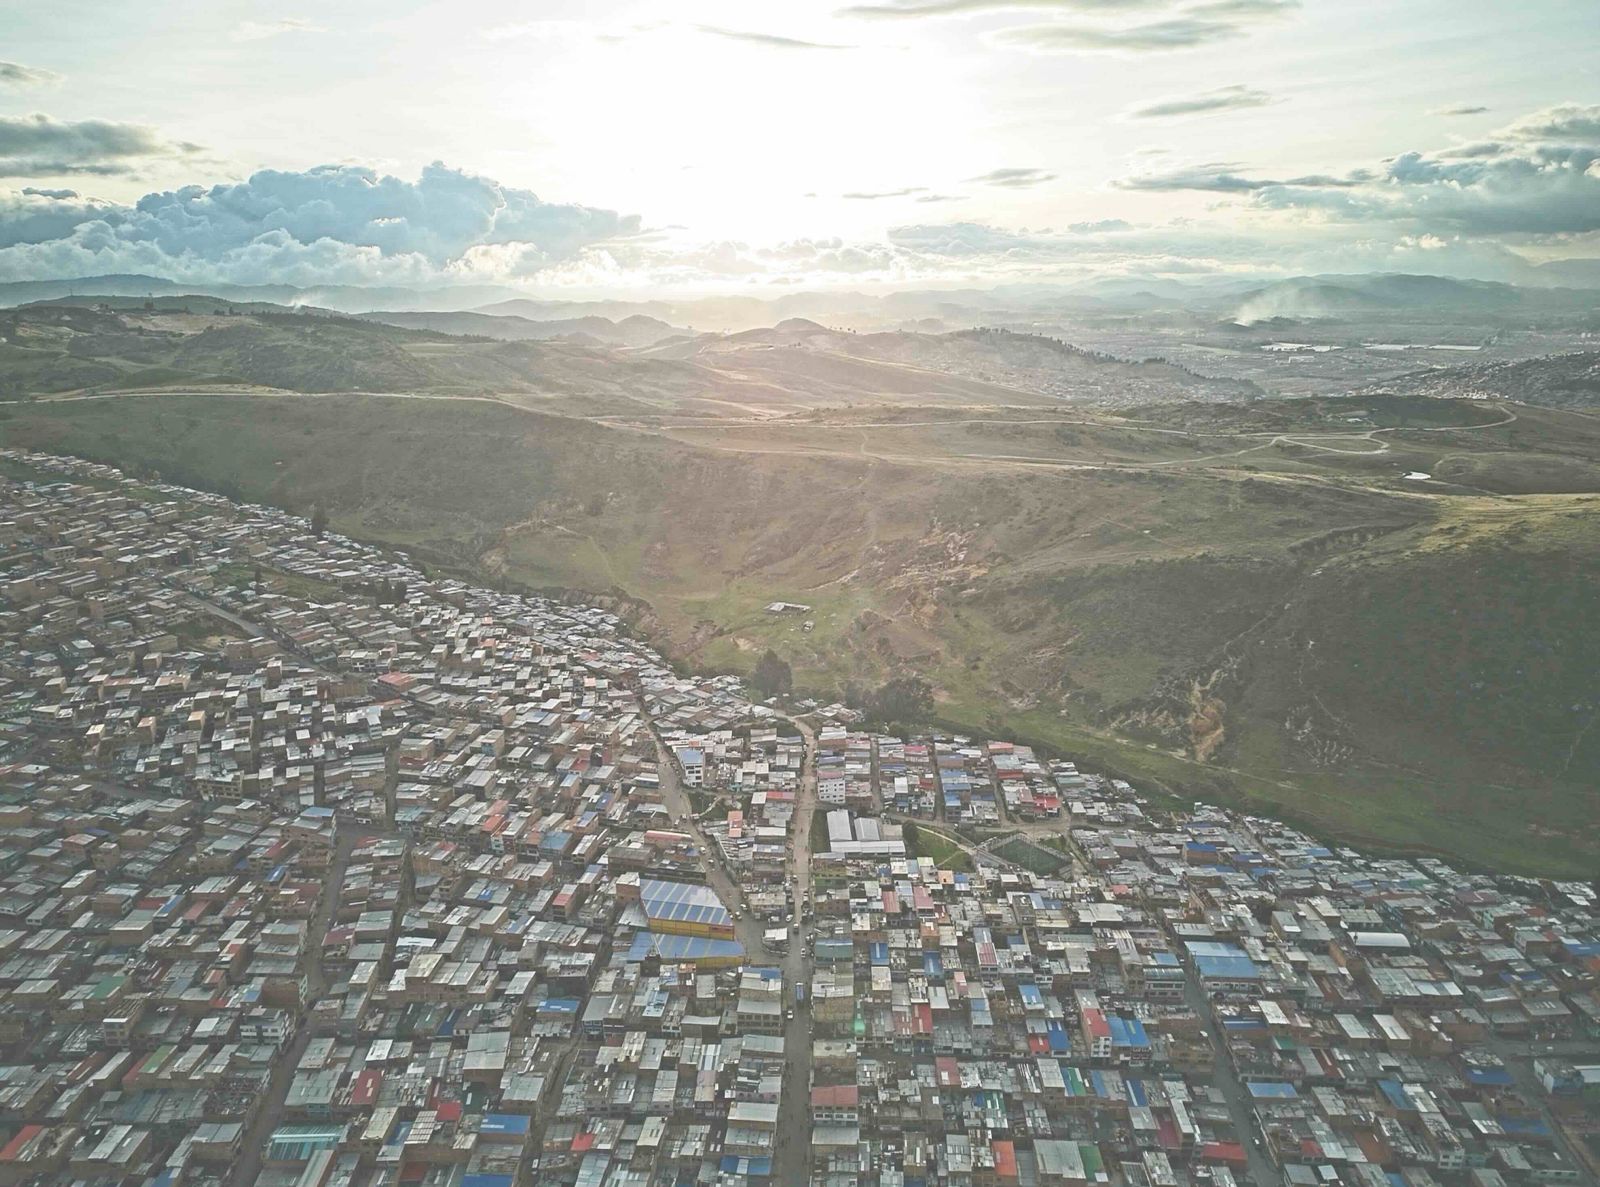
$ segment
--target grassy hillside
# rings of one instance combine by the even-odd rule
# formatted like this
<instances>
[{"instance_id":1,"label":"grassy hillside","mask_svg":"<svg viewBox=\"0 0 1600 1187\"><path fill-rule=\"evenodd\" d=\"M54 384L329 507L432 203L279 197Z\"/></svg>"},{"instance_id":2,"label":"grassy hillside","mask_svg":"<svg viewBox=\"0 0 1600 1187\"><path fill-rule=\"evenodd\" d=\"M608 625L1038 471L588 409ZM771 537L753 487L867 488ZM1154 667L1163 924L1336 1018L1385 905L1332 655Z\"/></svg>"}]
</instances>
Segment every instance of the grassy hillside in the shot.
<instances>
[{"instance_id":1,"label":"grassy hillside","mask_svg":"<svg viewBox=\"0 0 1600 1187\"><path fill-rule=\"evenodd\" d=\"M1336 835L1443 852L1508 868L1570 874L1593 870L1600 846L1591 829L1600 782L1599 671L1600 496L1592 479L1600 438L1591 420L1562 412L1396 399L1142 408L1119 416L1046 415L1037 409L854 408L771 422L650 428L540 414L491 400L214 394L39 403L3 409L0 439L102 459L301 510L321 503L340 529L410 547L425 558L538 586L589 590L611 599L676 656L702 667L743 670L769 645L791 660L801 684L832 693L910 667L930 675L948 720L1042 741L1186 796L1205 795L1283 812ZM805 617L765 613L774 598L811 605ZM1470 467L1478 483L1406 475Z\"/></svg>"}]
</instances>

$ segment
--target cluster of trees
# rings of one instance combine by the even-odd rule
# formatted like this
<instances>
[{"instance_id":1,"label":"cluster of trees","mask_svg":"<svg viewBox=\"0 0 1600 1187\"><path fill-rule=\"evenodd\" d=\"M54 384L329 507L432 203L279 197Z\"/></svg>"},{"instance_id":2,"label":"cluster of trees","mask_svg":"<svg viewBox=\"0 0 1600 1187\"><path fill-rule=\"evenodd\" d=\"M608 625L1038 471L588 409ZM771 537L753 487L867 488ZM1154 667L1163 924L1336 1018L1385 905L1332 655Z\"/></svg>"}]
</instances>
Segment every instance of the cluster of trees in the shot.
<instances>
[{"instance_id":1,"label":"cluster of trees","mask_svg":"<svg viewBox=\"0 0 1600 1187\"><path fill-rule=\"evenodd\" d=\"M755 666L751 679L752 686L765 698L777 696L786 696L792 692L793 686L792 671L790 665L770 649L764 653Z\"/></svg>"},{"instance_id":2,"label":"cluster of trees","mask_svg":"<svg viewBox=\"0 0 1600 1187\"><path fill-rule=\"evenodd\" d=\"M923 723L932 719L935 707L932 687L927 680L918 675L908 674L893 677L863 697L860 706L871 721L886 725Z\"/></svg>"},{"instance_id":3,"label":"cluster of trees","mask_svg":"<svg viewBox=\"0 0 1600 1187\"><path fill-rule=\"evenodd\" d=\"M902 674L891 678L870 692L848 684L843 695L846 703L863 711L870 722L882 725L912 725L925 723L933 719L935 707L932 685L923 677L912 674ZM750 678L751 687L764 698L787 696L794 692L793 676L790 664L770 648L757 661Z\"/></svg>"},{"instance_id":4,"label":"cluster of trees","mask_svg":"<svg viewBox=\"0 0 1600 1187\"><path fill-rule=\"evenodd\" d=\"M363 596L371 597L375 605L388 604L402 604L406 601L408 590L407 582L398 579L392 580L385 579L376 582L364 583L358 587L358 592Z\"/></svg>"}]
</instances>

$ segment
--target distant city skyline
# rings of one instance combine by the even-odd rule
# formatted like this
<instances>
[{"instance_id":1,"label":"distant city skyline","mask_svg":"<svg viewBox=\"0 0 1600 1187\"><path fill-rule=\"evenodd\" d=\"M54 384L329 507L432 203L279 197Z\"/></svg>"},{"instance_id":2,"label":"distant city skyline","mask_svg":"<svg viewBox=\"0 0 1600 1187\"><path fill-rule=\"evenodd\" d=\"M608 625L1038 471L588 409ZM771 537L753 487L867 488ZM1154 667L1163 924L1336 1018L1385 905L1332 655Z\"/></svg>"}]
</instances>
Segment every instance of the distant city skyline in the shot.
<instances>
[{"instance_id":1,"label":"distant city skyline","mask_svg":"<svg viewBox=\"0 0 1600 1187\"><path fill-rule=\"evenodd\" d=\"M754 6L710 0L682 4L351 1L306 8L232 0L152 6L0 0L0 282L138 272L199 284L504 284L549 296L955 287L1119 276L1169 278L1399 270L1530 283L1544 261L1600 257L1600 49L1592 2L1547 0L1526 4L1296 0L879 0Z\"/></svg>"}]
</instances>

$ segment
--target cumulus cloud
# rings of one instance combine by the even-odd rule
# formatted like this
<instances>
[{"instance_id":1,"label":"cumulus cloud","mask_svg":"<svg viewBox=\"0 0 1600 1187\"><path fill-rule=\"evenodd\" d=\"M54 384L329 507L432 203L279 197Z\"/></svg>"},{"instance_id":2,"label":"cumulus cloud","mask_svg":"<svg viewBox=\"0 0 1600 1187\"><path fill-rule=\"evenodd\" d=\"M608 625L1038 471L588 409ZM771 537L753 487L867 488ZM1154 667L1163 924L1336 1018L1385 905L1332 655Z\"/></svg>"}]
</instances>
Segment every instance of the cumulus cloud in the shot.
<instances>
[{"instance_id":1,"label":"cumulus cloud","mask_svg":"<svg viewBox=\"0 0 1600 1187\"><path fill-rule=\"evenodd\" d=\"M40 113L20 117L0 116L0 177L41 177L80 174L101 176L132 173L139 164L157 158L179 156L199 151L199 145L169 141L153 129L144 126L100 120L65 122Z\"/></svg>"},{"instance_id":2,"label":"cumulus cloud","mask_svg":"<svg viewBox=\"0 0 1600 1187\"><path fill-rule=\"evenodd\" d=\"M19 89L26 89L51 85L62 81L62 76L52 71L7 61L0 61L0 88Z\"/></svg>"},{"instance_id":3,"label":"cumulus cloud","mask_svg":"<svg viewBox=\"0 0 1600 1187\"><path fill-rule=\"evenodd\" d=\"M1580 141L1591 144L1600 142L1600 104L1584 105L1565 103L1534 113L1515 122L1499 134L1506 139L1526 142L1537 141Z\"/></svg>"},{"instance_id":4,"label":"cumulus cloud","mask_svg":"<svg viewBox=\"0 0 1600 1187\"><path fill-rule=\"evenodd\" d=\"M593 207L545 202L532 193L434 163L412 182L353 166L329 166L302 172L264 170L239 183L149 193L132 206L81 199L69 191L37 192L0 200L0 279L144 272L184 280L307 283L421 282L486 275L505 278L534 275L607 240L637 233L639 218Z\"/></svg>"},{"instance_id":5,"label":"cumulus cloud","mask_svg":"<svg viewBox=\"0 0 1600 1187\"><path fill-rule=\"evenodd\" d=\"M1055 180L1057 174L1037 168L999 168L982 175L968 179L969 183L981 184L1006 188L1027 188Z\"/></svg>"},{"instance_id":6,"label":"cumulus cloud","mask_svg":"<svg viewBox=\"0 0 1600 1187\"><path fill-rule=\"evenodd\" d=\"M1194 95L1166 98L1131 109L1125 114L1128 119L1166 119L1267 106L1274 102L1273 96L1263 91L1237 84Z\"/></svg>"},{"instance_id":7,"label":"cumulus cloud","mask_svg":"<svg viewBox=\"0 0 1600 1187\"><path fill-rule=\"evenodd\" d=\"M1194 191L1241 196L1256 212L1297 213L1353 224L1400 223L1417 243L1427 238L1508 236L1551 237L1600 232L1600 106L1567 103L1535 112L1506 126L1487 140L1430 151L1407 151L1377 167L1280 179L1252 176L1233 163L1191 165L1124 178L1113 183L1121 189L1150 191Z\"/></svg>"}]
</instances>

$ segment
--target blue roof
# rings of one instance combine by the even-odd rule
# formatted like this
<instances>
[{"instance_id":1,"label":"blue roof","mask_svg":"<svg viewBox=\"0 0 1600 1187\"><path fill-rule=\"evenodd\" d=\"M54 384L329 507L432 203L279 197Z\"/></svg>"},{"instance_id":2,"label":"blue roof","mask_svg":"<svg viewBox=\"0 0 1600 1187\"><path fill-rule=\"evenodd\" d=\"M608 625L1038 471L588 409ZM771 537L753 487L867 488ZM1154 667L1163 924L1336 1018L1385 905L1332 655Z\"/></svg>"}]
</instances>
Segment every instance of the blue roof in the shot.
<instances>
[{"instance_id":1,"label":"blue roof","mask_svg":"<svg viewBox=\"0 0 1600 1187\"><path fill-rule=\"evenodd\" d=\"M525 1135L529 1132L531 1118L527 1115L515 1114L492 1114L485 1114L480 1125L480 1132L488 1133Z\"/></svg>"},{"instance_id":2,"label":"blue roof","mask_svg":"<svg viewBox=\"0 0 1600 1187\"><path fill-rule=\"evenodd\" d=\"M1296 1099L1298 1094L1294 1086L1287 1082L1253 1081L1246 1084L1251 1096L1257 1099Z\"/></svg>"},{"instance_id":3,"label":"blue roof","mask_svg":"<svg viewBox=\"0 0 1600 1187\"><path fill-rule=\"evenodd\" d=\"M1410 1110L1415 1107L1405 1090L1404 1086L1397 1081L1384 1079L1378 1081L1378 1086L1393 1108L1403 1110Z\"/></svg>"},{"instance_id":4,"label":"blue roof","mask_svg":"<svg viewBox=\"0 0 1600 1187\"><path fill-rule=\"evenodd\" d=\"M1260 978L1260 971L1251 959L1242 956L1196 956L1195 961L1196 967L1203 977L1224 980L1239 980Z\"/></svg>"},{"instance_id":5,"label":"blue roof","mask_svg":"<svg viewBox=\"0 0 1600 1187\"><path fill-rule=\"evenodd\" d=\"M1064 1025L1059 1019L1048 1019L1046 1023L1046 1036L1051 1053L1070 1051L1070 1040Z\"/></svg>"},{"instance_id":6,"label":"blue roof","mask_svg":"<svg viewBox=\"0 0 1600 1187\"><path fill-rule=\"evenodd\" d=\"M1513 1083L1512 1076L1504 1066L1491 1068L1472 1067L1467 1070L1467 1078L1473 1085L1496 1086L1508 1086Z\"/></svg>"},{"instance_id":7,"label":"blue roof","mask_svg":"<svg viewBox=\"0 0 1600 1187\"><path fill-rule=\"evenodd\" d=\"M1135 1107L1148 1107L1148 1094L1142 1081L1137 1079L1129 1079L1124 1081L1128 1094L1129 1103Z\"/></svg>"},{"instance_id":8,"label":"blue roof","mask_svg":"<svg viewBox=\"0 0 1600 1187\"><path fill-rule=\"evenodd\" d=\"M1533 1117L1517 1117L1497 1113L1496 1119L1506 1133L1545 1137L1550 1136L1551 1132L1549 1127L1542 1119Z\"/></svg>"},{"instance_id":9,"label":"blue roof","mask_svg":"<svg viewBox=\"0 0 1600 1187\"><path fill-rule=\"evenodd\" d=\"M870 960L873 965L887 965L889 961L889 951L887 943L881 942L873 942L869 947Z\"/></svg>"},{"instance_id":10,"label":"blue roof","mask_svg":"<svg viewBox=\"0 0 1600 1187\"><path fill-rule=\"evenodd\" d=\"M714 926L731 926L731 916L714 890L706 885L653 879L642 879L640 885L640 897L649 918L668 922Z\"/></svg>"},{"instance_id":11,"label":"blue roof","mask_svg":"<svg viewBox=\"0 0 1600 1187\"><path fill-rule=\"evenodd\" d=\"M567 998L548 998L540 1005L539 1013L577 1014L580 1004L579 999Z\"/></svg>"},{"instance_id":12,"label":"blue roof","mask_svg":"<svg viewBox=\"0 0 1600 1187\"><path fill-rule=\"evenodd\" d=\"M512 1187L513 1176L505 1174L478 1173L465 1175L462 1181L462 1187Z\"/></svg>"},{"instance_id":13,"label":"blue roof","mask_svg":"<svg viewBox=\"0 0 1600 1187\"><path fill-rule=\"evenodd\" d=\"M1150 1046L1149 1040L1143 1024L1139 1020L1126 1018L1116 1015L1109 1015L1106 1020L1111 1034L1113 1046L1141 1048Z\"/></svg>"}]
</instances>

